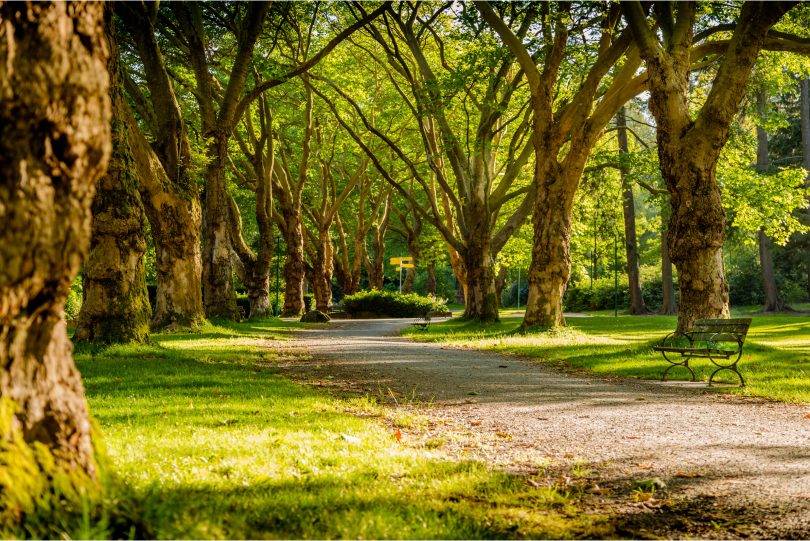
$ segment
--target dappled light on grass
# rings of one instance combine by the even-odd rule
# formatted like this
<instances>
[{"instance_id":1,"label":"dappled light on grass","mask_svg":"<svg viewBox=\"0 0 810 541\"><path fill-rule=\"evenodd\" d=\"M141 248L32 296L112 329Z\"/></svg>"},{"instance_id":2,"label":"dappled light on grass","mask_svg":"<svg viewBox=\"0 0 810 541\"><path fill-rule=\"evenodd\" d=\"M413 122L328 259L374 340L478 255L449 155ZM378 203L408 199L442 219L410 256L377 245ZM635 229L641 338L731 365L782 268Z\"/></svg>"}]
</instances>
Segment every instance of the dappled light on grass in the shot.
<instances>
[{"instance_id":1,"label":"dappled light on grass","mask_svg":"<svg viewBox=\"0 0 810 541\"><path fill-rule=\"evenodd\" d=\"M538 538L604 537L612 531L606 517L578 515L567 498L553 489L528 486L522 479L496 472L479 462L444 462L433 457L426 449L401 443L377 417L406 425L417 421L380 407L366 396L340 400L285 379L273 362L279 353L267 348L267 341L283 338L288 328L306 326L270 320L258 323L207 325L197 333L159 334L150 346L117 346L101 350L77 352L76 358L86 386L91 413L100 423L114 477L110 503L95 510L103 536L154 538ZM363 411L374 415L364 418L350 413Z\"/></svg>"},{"instance_id":2,"label":"dappled light on grass","mask_svg":"<svg viewBox=\"0 0 810 541\"><path fill-rule=\"evenodd\" d=\"M415 339L441 343L453 347L472 347L528 355L557 368L644 379L660 379L665 369L670 366L653 348L676 327L677 317L598 316L589 318L568 318L568 328L550 331L543 329L520 331L521 320L517 319L484 326L452 320L433 325L427 333L407 329L402 333ZM755 316L745 343L739 368L748 385L744 388L727 388L728 392L764 397L791 402L810 402L810 326L804 316ZM698 380L707 381L716 367L707 359L697 359L690 362ZM719 372L718 389L727 383L737 384L736 376L729 371ZM674 368L668 375L668 380L688 379L689 373L685 368Z\"/></svg>"}]
</instances>

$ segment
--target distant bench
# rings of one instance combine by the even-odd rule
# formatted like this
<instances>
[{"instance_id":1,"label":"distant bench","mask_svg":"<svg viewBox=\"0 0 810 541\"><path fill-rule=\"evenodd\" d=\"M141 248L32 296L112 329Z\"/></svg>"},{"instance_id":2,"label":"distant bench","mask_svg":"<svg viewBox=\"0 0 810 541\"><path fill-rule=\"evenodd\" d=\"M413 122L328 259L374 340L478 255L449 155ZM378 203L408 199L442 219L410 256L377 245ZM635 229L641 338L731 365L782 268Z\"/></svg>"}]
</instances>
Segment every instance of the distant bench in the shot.
<instances>
[{"instance_id":1,"label":"distant bench","mask_svg":"<svg viewBox=\"0 0 810 541\"><path fill-rule=\"evenodd\" d=\"M682 366L688 369L692 375L692 381L695 381L695 373L689 365L689 360L695 358L707 358L718 367L711 375L709 381L711 387L714 375L723 370L730 370L737 374L741 381L741 385L745 386L744 380L737 368L737 364L741 356L745 339L752 320L750 317L739 319L705 319L697 320L690 332L673 332L666 336L659 347L654 347L655 351L661 352L664 358L673 365L666 369L662 377L664 382L668 371L677 366ZM718 349L721 343L733 343L737 345L736 349ZM682 362L677 362L667 357L667 354L681 354ZM685 337L689 343L688 347L683 344L679 348L676 341L685 342L681 337ZM733 362L729 364L722 364L718 361L723 359L727 362L733 358Z\"/></svg>"},{"instance_id":2,"label":"distant bench","mask_svg":"<svg viewBox=\"0 0 810 541\"><path fill-rule=\"evenodd\" d=\"M414 326L420 329L425 330L429 328L432 317L434 316L434 312L429 312L417 315L412 324Z\"/></svg>"}]
</instances>

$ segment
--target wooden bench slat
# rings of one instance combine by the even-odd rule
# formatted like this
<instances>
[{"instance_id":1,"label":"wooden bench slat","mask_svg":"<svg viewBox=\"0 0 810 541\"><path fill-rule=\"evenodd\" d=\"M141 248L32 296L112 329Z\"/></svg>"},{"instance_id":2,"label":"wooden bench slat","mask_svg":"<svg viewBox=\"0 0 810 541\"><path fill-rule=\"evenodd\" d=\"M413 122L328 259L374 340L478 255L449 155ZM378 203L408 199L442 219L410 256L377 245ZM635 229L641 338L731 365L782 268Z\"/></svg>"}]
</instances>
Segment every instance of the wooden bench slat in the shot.
<instances>
[{"instance_id":1,"label":"wooden bench slat","mask_svg":"<svg viewBox=\"0 0 810 541\"><path fill-rule=\"evenodd\" d=\"M730 355L736 353L736 351L721 350L704 348L686 348L664 347L659 346L654 348L655 351L679 353L696 353L705 354Z\"/></svg>"}]
</instances>

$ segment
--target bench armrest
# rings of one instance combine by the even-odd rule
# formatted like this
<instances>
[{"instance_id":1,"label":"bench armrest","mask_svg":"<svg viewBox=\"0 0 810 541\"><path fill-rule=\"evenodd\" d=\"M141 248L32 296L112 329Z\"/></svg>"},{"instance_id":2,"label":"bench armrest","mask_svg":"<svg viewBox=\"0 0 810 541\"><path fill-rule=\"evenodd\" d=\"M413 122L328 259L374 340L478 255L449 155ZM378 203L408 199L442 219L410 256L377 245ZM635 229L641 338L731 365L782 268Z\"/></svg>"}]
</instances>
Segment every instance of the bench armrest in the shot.
<instances>
[{"instance_id":1,"label":"bench armrest","mask_svg":"<svg viewBox=\"0 0 810 541\"><path fill-rule=\"evenodd\" d=\"M691 337L691 333L686 333L678 331L675 331L665 336L661 343L661 346L664 347L666 343L669 338L674 336L681 335L685 337L689 340L691 348L693 341Z\"/></svg>"}]
</instances>

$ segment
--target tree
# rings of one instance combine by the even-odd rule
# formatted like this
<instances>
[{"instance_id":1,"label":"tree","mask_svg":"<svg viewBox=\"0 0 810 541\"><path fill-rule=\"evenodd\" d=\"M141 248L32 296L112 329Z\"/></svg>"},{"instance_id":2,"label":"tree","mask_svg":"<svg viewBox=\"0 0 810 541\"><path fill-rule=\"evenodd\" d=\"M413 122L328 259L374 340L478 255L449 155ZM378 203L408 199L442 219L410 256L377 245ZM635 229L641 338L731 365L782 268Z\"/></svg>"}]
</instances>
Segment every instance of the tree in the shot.
<instances>
[{"instance_id":1,"label":"tree","mask_svg":"<svg viewBox=\"0 0 810 541\"><path fill-rule=\"evenodd\" d=\"M112 150L106 175L99 180L93 202L90 251L82 273L83 301L73 340L103 343L144 343L148 341L151 312L146 286L144 256L146 249L147 222L139 193L139 179L128 140L127 109L123 88L123 74L111 12L115 4L108 4L105 13L105 36L109 51L108 69L110 81Z\"/></svg>"},{"instance_id":2,"label":"tree","mask_svg":"<svg viewBox=\"0 0 810 541\"><path fill-rule=\"evenodd\" d=\"M572 3L531 5L525 15L526 25L537 19L542 34L533 38L542 44L534 54L529 53L523 35L514 33L488 2L476 2L475 7L508 47L525 73L531 93L533 140L536 164L533 183L534 202L532 262L528 273L529 293L523 325L550 327L565 325L562 301L571 269L570 240L574 198L592 148L603 134L606 126L628 100L645 89L646 77L635 75L641 59L634 53L627 53L632 41L628 29L619 30L620 9L615 3L594 8L584 5L576 7L582 13L572 13ZM577 76L581 83L563 103L557 102L558 83L569 76L563 65L570 33L591 28L598 23L601 28L597 44L575 59ZM613 69L624 58L623 66Z\"/></svg>"},{"instance_id":3,"label":"tree","mask_svg":"<svg viewBox=\"0 0 810 541\"><path fill-rule=\"evenodd\" d=\"M781 33L770 33L771 29L795 3L791 2L748 2L743 4L734 24L713 25L696 34L697 6L693 3L678 3L661 3L655 4L655 12L663 37L662 43L650 27L640 2L622 3L624 12L641 56L645 62L649 79L650 108L658 124L657 136L660 167L666 185L671 194L672 214L669 221L668 249L670 257L678 270L680 297L678 330L690 329L696 319L728 317L728 285L724 275L722 249L726 234L726 217L715 175L720 152L728 139L730 128L743 98L753 65L761 49L800 51L805 47L800 39ZM722 57L716 76L704 104L695 119L687 99L690 73L694 64ZM731 39L716 39L694 46L720 32L731 32Z\"/></svg>"},{"instance_id":4,"label":"tree","mask_svg":"<svg viewBox=\"0 0 810 541\"><path fill-rule=\"evenodd\" d=\"M13 400L14 427L27 443L40 442L51 451L59 467L97 476L91 428L80 375L73 362L62 310L71 285L87 252L90 238L91 208L97 180L104 174L111 150L109 83L102 3L66 2L42 3L0 3L0 125L0 261L0 386L5 408Z\"/></svg>"},{"instance_id":5,"label":"tree","mask_svg":"<svg viewBox=\"0 0 810 541\"><path fill-rule=\"evenodd\" d=\"M178 75L166 65L157 37L156 29L162 16L158 11L159 3L123 2L118 4L118 13L130 35L143 70L143 81L148 93L143 91L130 72L124 72L124 85L136 112L153 143L149 140L129 108L125 108L129 142L139 177L138 189L151 229L156 255L157 295L151 322L152 330L168 326L195 327L204 319L201 284L202 263L199 240L202 216L197 183L192 173L192 161L188 133L188 124L184 121L173 82Z\"/></svg>"},{"instance_id":6,"label":"tree","mask_svg":"<svg viewBox=\"0 0 810 541\"><path fill-rule=\"evenodd\" d=\"M257 101L257 114L259 122L259 132L257 137L251 110L246 110L244 126L247 141L238 128L233 132L243 154L248 160L240 162L245 170L244 175L235 165L229 155L228 158L232 170L241 181L242 186L255 193L255 216L258 232L258 248L255 253L247 244L243 236L242 218L237 204L232 195L228 194L230 237L235 256L232 261L236 274L247 289L249 301L250 317L265 317L270 309L270 292L269 279L274 245L272 212L274 207L272 186L270 180L274 167L275 154L274 149L274 141L271 136L273 119L266 94Z\"/></svg>"},{"instance_id":7,"label":"tree","mask_svg":"<svg viewBox=\"0 0 810 541\"><path fill-rule=\"evenodd\" d=\"M634 315L643 315L651 312L645 306L642 294L639 263L639 256L636 229L636 216L632 185L626 181L627 171L626 167L621 167L623 211L625 239L625 250L627 265L627 272L629 287L630 307L627 314ZM616 117L617 129L617 139L620 155L625 155L629 153L628 140L627 136L625 107L622 107Z\"/></svg>"}]
</instances>

